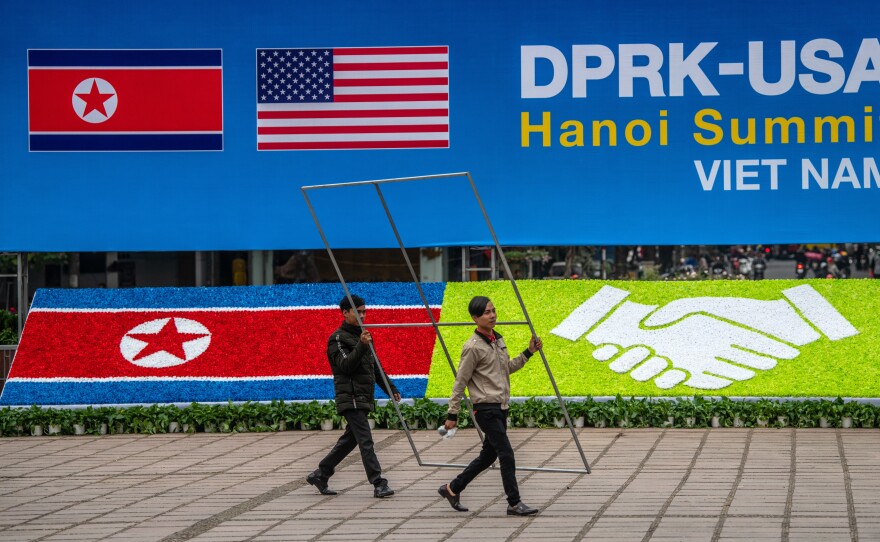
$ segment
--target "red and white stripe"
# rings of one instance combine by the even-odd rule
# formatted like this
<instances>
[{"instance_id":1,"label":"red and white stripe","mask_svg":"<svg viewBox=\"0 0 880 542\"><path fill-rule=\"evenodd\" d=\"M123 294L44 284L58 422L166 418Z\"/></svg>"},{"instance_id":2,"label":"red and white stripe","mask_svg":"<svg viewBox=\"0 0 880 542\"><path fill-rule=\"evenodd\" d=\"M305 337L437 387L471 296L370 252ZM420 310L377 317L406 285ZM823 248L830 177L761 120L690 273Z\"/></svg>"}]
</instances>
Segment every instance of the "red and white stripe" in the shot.
<instances>
[{"instance_id":1,"label":"red and white stripe","mask_svg":"<svg viewBox=\"0 0 880 542\"><path fill-rule=\"evenodd\" d=\"M334 48L334 101L330 103L258 104L258 150L267 150L445 148L449 148L449 77L448 46L416 47Z\"/></svg>"}]
</instances>

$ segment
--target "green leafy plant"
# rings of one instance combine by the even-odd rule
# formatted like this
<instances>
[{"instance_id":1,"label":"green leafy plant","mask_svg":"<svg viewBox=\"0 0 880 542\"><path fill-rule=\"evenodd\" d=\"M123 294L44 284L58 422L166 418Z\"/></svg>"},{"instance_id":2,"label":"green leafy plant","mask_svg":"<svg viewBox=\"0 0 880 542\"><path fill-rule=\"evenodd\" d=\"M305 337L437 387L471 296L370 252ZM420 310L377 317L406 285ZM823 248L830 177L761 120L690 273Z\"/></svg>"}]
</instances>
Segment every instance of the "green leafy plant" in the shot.
<instances>
[{"instance_id":1,"label":"green leafy plant","mask_svg":"<svg viewBox=\"0 0 880 542\"><path fill-rule=\"evenodd\" d=\"M818 402L813 401L793 401L785 404L785 410L788 412L790 424L795 427L804 428L817 427L819 422L819 414L820 410Z\"/></svg>"},{"instance_id":2,"label":"green leafy plant","mask_svg":"<svg viewBox=\"0 0 880 542\"><path fill-rule=\"evenodd\" d=\"M729 415L732 419L732 425L735 427L754 427L756 418L752 410L753 410L752 403L747 401L738 400L736 401L731 401L728 405Z\"/></svg>"},{"instance_id":3,"label":"green leafy plant","mask_svg":"<svg viewBox=\"0 0 880 542\"><path fill-rule=\"evenodd\" d=\"M445 409L440 405L426 398L416 398L409 409L408 419L412 418L420 421L423 427L431 429L435 428L445 416Z\"/></svg>"},{"instance_id":4,"label":"green leafy plant","mask_svg":"<svg viewBox=\"0 0 880 542\"><path fill-rule=\"evenodd\" d=\"M845 403L841 397L838 397L832 401L824 399L820 401L820 416L826 418L831 427L840 427L841 421L843 416Z\"/></svg>"},{"instance_id":5,"label":"green leafy plant","mask_svg":"<svg viewBox=\"0 0 880 542\"><path fill-rule=\"evenodd\" d=\"M526 426L540 426L545 423L545 414L547 410L545 402L533 397L532 397L522 402L523 418Z\"/></svg>"},{"instance_id":6,"label":"green leafy plant","mask_svg":"<svg viewBox=\"0 0 880 542\"><path fill-rule=\"evenodd\" d=\"M513 401L509 403L508 417L509 424L513 427L522 427L525 425L524 420L524 409L522 403Z\"/></svg>"},{"instance_id":7,"label":"green leafy plant","mask_svg":"<svg viewBox=\"0 0 880 542\"><path fill-rule=\"evenodd\" d=\"M781 426L785 423L789 426L794 427L798 427L803 416L803 411L801 403L798 401L789 401L785 402L777 402L777 417L778 425Z\"/></svg>"},{"instance_id":8,"label":"green leafy plant","mask_svg":"<svg viewBox=\"0 0 880 542\"><path fill-rule=\"evenodd\" d=\"M48 411L36 405L32 405L32 406L21 412L21 419L23 428L27 433L31 433L34 427L41 427L43 431L47 431L47 427L50 422L51 417Z\"/></svg>"},{"instance_id":9,"label":"green leafy plant","mask_svg":"<svg viewBox=\"0 0 880 542\"><path fill-rule=\"evenodd\" d=\"M37 425L47 434L49 425L60 426L62 434L74 434L74 425L83 425L87 434L100 434L102 425L111 433L123 432L145 434L166 432L170 421L186 424L190 432L220 427L226 431L278 431L283 423L292 426L301 421L316 429L323 420L331 419L337 425L341 419L333 402L288 403L274 400L271 404L255 403L207 405L195 403L180 409L170 405L133 406L125 408L109 407L88 407L81 409L6 408L0 409L0 436L30 434ZM739 401L723 397L718 400L709 400L699 396L672 401L616 397L612 401L598 402L589 397L582 401L565 402L572 420L582 415L590 426L603 419L614 425L624 420L627 427L666 427L671 415L677 427L703 427L709 424L713 416L717 416L722 426L730 427L738 417L745 426L753 427L758 418L767 419L769 426L781 426L776 417L786 416L789 425L796 427L815 427L823 416L834 426L840 426L843 417L852 417L853 427L875 427L880 408L838 398L834 400L780 402L766 398L755 401ZM512 426L524 427L528 415L540 426L551 426L554 418L561 418L561 409L557 401L532 398L522 402L512 402L507 415ZM412 405L400 404L401 413L409 420L434 420L439 424L446 419L446 407L426 399L416 399ZM371 414L384 427L399 428L399 420L393 404L386 403ZM459 427L471 426L469 411L465 409L459 414Z\"/></svg>"},{"instance_id":10,"label":"green leafy plant","mask_svg":"<svg viewBox=\"0 0 880 542\"><path fill-rule=\"evenodd\" d=\"M71 411L72 417L72 423L75 425L81 425L85 434L96 435L101 434L101 426L105 423L104 418L104 410L111 407L100 407L97 409L89 405L88 407Z\"/></svg>"},{"instance_id":11,"label":"green leafy plant","mask_svg":"<svg viewBox=\"0 0 880 542\"><path fill-rule=\"evenodd\" d=\"M187 408L191 410L192 419L199 430L206 432L216 431L221 418L222 405L209 405L197 403L193 403Z\"/></svg>"},{"instance_id":12,"label":"green leafy plant","mask_svg":"<svg viewBox=\"0 0 880 542\"><path fill-rule=\"evenodd\" d=\"M712 416L717 417L721 427L732 427L734 422L735 402L727 397L722 397L720 400L712 402L711 413Z\"/></svg>"},{"instance_id":13,"label":"green leafy plant","mask_svg":"<svg viewBox=\"0 0 880 542\"><path fill-rule=\"evenodd\" d=\"M853 427L873 427L875 412L873 406L866 404L862 404L856 401L851 401L844 404L841 413L842 417L851 417Z\"/></svg>"},{"instance_id":14,"label":"green leafy plant","mask_svg":"<svg viewBox=\"0 0 880 542\"><path fill-rule=\"evenodd\" d=\"M765 421L768 425L774 422L778 414L779 409L774 401L764 398L762 398L752 404L754 416L759 425Z\"/></svg>"},{"instance_id":15,"label":"green leafy plant","mask_svg":"<svg viewBox=\"0 0 880 542\"><path fill-rule=\"evenodd\" d=\"M303 418L307 407L305 403L300 403L296 402L290 403L284 403L282 400L276 407L276 411L273 415L279 422L283 421L284 425L287 430L299 429L299 425Z\"/></svg>"},{"instance_id":16,"label":"green leafy plant","mask_svg":"<svg viewBox=\"0 0 880 542\"><path fill-rule=\"evenodd\" d=\"M672 409L673 415L675 419L676 427L692 427L696 426L697 412L697 406L693 401L686 399L678 399L675 403Z\"/></svg>"},{"instance_id":17,"label":"green leafy plant","mask_svg":"<svg viewBox=\"0 0 880 542\"><path fill-rule=\"evenodd\" d=\"M328 409L325 405L329 403L322 404L315 400L308 403L302 404L302 408L300 412L299 420L303 429L314 429L319 428L322 421L328 417ZM333 415L335 417L335 411Z\"/></svg>"},{"instance_id":18,"label":"green leafy plant","mask_svg":"<svg viewBox=\"0 0 880 542\"><path fill-rule=\"evenodd\" d=\"M0 309L0 345L14 345L18 344L18 315L15 308L11 308L9 309Z\"/></svg>"},{"instance_id":19,"label":"green leafy plant","mask_svg":"<svg viewBox=\"0 0 880 542\"><path fill-rule=\"evenodd\" d=\"M198 425L195 415L196 410L191 406L189 406L184 408L178 409L177 418L178 423L181 425L181 430L188 433L193 433L197 431Z\"/></svg>"},{"instance_id":20,"label":"green leafy plant","mask_svg":"<svg viewBox=\"0 0 880 542\"><path fill-rule=\"evenodd\" d=\"M6 407L1 409L0 410L0 436L19 436L22 432L22 411L18 409L14 409L10 407Z\"/></svg>"},{"instance_id":21,"label":"green leafy plant","mask_svg":"<svg viewBox=\"0 0 880 542\"><path fill-rule=\"evenodd\" d=\"M675 402L667 400L656 400L645 404L645 411L642 415L642 419L644 426L651 427L664 427L670 425L669 417L673 418L672 422L674 425L675 409Z\"/></svg>"}]
</instances>

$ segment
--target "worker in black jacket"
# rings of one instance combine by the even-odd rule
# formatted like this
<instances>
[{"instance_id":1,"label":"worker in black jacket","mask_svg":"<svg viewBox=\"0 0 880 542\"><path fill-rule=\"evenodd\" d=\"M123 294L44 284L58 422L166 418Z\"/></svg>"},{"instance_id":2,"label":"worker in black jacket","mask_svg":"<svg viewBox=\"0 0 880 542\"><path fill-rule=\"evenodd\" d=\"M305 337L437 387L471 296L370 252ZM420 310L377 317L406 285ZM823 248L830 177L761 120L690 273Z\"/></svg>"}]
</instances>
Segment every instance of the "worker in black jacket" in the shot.
<instances>
[{"instance_id":1,"label":"worker in black jacket","mask_svg":"<svg viewBox=\"0 0 880 542\"><path fill-rule=\"evenodd\" d=\"M366 414L374 409L374 385L378 384L396 403L400 401L400 393L390 380L391 390L386 389L382 370L371 349L372 338L369 331L358 326L358 314L363 322L366 314L365 301L358 296L352 294L351 299L354 303L354 310L348 296L342 299L339 305L345 322L329 337L327 353L333 376L337 411L347 420L347 427L333 448L319 464L318 469L307 476L307 482L317 488L323 495L334 495L338 493L328 487L328 480L334 474L336 466L357 446L360 450L362 460L368 479L374 486L374 496L378 498L390 497L394 492L382 476L381 467L374 450L374 445Z\"/></svg>"}]
</instances>

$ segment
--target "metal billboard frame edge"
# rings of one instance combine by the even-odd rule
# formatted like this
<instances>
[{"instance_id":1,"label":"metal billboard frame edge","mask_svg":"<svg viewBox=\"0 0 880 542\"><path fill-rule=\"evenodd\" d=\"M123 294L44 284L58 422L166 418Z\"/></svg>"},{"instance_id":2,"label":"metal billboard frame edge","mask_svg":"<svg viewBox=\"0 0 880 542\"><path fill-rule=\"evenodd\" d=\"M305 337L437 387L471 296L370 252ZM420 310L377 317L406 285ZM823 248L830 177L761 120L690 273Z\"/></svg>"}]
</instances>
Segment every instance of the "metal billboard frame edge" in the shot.
<instances>
[{"instance_id":1,"label":"metal billboard frame edge","mask_svg":"<svg viewBox=\"0 0 880 542\"><path fill-rule=\"evenodd\" d=\"M314 222L350 304L354 306L350 291L313 206L308 196L308 191L322 189L372 185L375 189L421 299L431 322L420 326L432 326L454 376L457 372L439 328L443 325L473 325L468 323L438 323L435 319L418 277L410 260L403 242L380 187L381 184L462 177L467 178L491 235L505 272L513 289L525 318L525 322L503 322L509 325L528 325L533 338L537 334L484 205L470 172L453 173L328 184L304 186L300 188ZM539 467L517 466L516 470L565 473L590 474L591 470L552 372L543 349L538 349L539 353L561 408L565 420L585 469L570 469ZM397 402L391 400L402 427L419 466L461 468L467 466L462 464L423 462ZM379 366L386 389L391 390L390 382L372 343L369 348ZM355 312L358 324L363 327L402 327L392 324L364 324L359 314ZM465 393L464 400L468 408L474 410L469 398ZM484 439L483 433L474 419L480 440ZM405 327L416 327L414 324Z\"/></svg>"}]
</instances>

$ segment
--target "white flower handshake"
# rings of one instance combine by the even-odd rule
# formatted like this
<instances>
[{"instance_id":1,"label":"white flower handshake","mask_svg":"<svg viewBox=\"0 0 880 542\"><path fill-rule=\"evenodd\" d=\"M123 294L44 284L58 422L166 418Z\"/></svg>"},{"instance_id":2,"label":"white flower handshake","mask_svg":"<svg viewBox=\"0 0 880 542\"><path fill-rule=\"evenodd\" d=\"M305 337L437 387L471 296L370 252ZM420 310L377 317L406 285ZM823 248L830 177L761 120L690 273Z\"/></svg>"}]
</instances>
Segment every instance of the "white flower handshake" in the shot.
<instances>
[{"instance_id":1,"label":"white flower handshake","mask_svg":"<svg viewBox=\"0 0 880 542\"><path fill-rule=\"evenodd\" d=\"M606 285L576 309L551 332L556 335L574 341L586 334L586 340L597 347L592 354L599 361L611 361L608 368L619 373L629 373L632 378L641 381L652 379L659 388L668 389L680 383L699 389L720 389L736 381L748 380L755 375L754 369L766 370L775 367L778 359L794 359L800 352L793 346L801 346L820 339L820 332L833 341L858 334L857 330L810 285L802 285L782 291L785 299L769 301L727 297L700 297L675 300L662 307L624 301L630 292Z\"/></svg>"}]
</instances>

